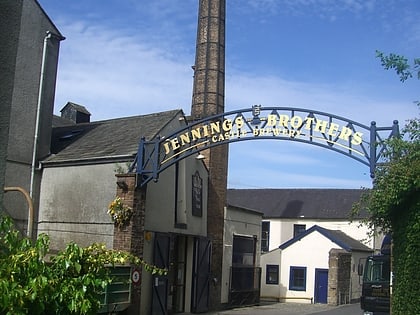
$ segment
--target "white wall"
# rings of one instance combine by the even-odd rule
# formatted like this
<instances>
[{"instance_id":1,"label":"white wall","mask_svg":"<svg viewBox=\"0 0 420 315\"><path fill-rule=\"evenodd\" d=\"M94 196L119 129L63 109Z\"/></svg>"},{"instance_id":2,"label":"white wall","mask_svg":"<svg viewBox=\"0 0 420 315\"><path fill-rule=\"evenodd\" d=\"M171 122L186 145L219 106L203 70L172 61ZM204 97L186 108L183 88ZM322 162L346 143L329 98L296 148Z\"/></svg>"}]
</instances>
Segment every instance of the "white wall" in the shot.
<instances>
[{"instance_id":1,"label":"white wall","mask_svg":"<svg viewBox=\"0 0 420 315\"><path fill-rule=\"evenodd\" d=\"M299 224L306 225L306 230L315 225L332 230L339 230L351 237L362 242L369 247L373 248L373 239L369 238L368 234L369 230L366 225L361 226L360 221L355 221L351 223L347 220L325 220L303 219L270 219L269 251L279 247L280 245L293 238L293 230L294 224Z\"/></svg>"},{"instance_id":2,"label":"white wall","mask_svg":"<svg viewBox=\"0 0 420 315\"><path fill-rule=\"evenodd\" d=\"M284 249L281 256L282 257L281 262L282 269L280 273L281 290L280 295L286 297L300 297L313 298L314 294L315 268L328 269L329 251L333 248L339 248L337 245L316 231L314 231L295 243ZM306 282L306 291L299 291L289 290L290 266L307 267ZM293 300L291 299L286 302L304 302L301 300Z\"/></svg>"},{"instance_id":3,"label":"white wall","mask_svg":"<svg viewBox=\"0 0 420 315\"><path fill-rule=\"evenodd\" d=\"M264 254L261 257L262 274L261 285L261 297L266 298L297 297L314 298L315 273L315 269L329 269L328 261L329 259L329 251L333 248L339 248L339 246L318 232L314 231L298 241L283 250L277 249ZM357 267L360 258L366 257L369 253L357 252L352 252L351 265L350 273L351 277L350 289L351 293L350 299L354 301L360 298L361 292L361 287L357 271ZM289 290L290 266L303 267L307 267L306 291L299 291ZM279 285L266 284L266 264L279 265ZM286 299L285 302L310 302L310 300L292 299Z\"/></svg>"},{"instance_id":4,"label":"white wall","mask_svg":"<svg viewBox=\"0 0 420 315\"><path fill-rule=\"evenodd\" d=\"M282 251L278 248L274 250L261 255L261 265L262 269L261 282L261 298L266 299L277 299L281 296L280 293L281 292L280 275L282 267L281 263L281 259ZM273 284L266 284L266 265L279 265L279 285Z\"/></svg>"}]
</instances>

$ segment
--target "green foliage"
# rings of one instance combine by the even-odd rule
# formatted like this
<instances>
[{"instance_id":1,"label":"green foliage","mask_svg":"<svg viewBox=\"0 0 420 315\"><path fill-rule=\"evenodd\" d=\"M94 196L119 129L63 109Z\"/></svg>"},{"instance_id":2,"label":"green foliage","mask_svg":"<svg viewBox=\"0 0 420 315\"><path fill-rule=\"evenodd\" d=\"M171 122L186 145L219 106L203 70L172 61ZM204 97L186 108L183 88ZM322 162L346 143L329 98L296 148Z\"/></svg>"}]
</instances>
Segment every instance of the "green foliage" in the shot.
<instances>
[{"instance_id":1,"label":"green foliage","mask_svg":"<svg viewBox=\"0 0 420 315\"><path fill-rule=\"evenodd\" d=\"M395 276L395 280L393 285L392 306L392 315L413 314L420 314L420 307L419 298L420 290L419 286L420 280L420 274L418 270L420 255L420 203L418 197L416 202L412 201L410 205L407 204L406 208L401 210L401 213L398 219L394 220L393 231L393 271Z\"/></svg>"},{"instance_id":2,"label":"green foliage","mask_svg":"<svg viewBox=\"0 0 420 315\"><path fill-rule=\"evenodd\" d=\"M420 274L418 268L420 257L420 154L419 118L410 120L402 134L409 140L397 138L386 141L387 149L384 156L388 162L377 168L372 190L368 190L362 195L361 202L355 206L357 210L364 208L369 212L367 223L371 228L379 228L386 232L391 232L393 240L393 264L394 282L392 300L392 315L413 314L420 314L420 305L417 300L420 295Z\"/></svg>"},{"instance_id":3,"label":"green foliage","mask_svg":"<svg viewBox=\"0 0 420 315\"><path fill-rule=\"evenodd\" d=\"M69 244L66 249L53 256L47 262L46 258L49 248L49 239L47 235L42 235L34 242L21 236L18 231L14 228L12 220L8 217L0 217L0 314L14 315L19 314L95 314L99 307L99 295L112 280L109 274L107 266L121 265L125 264L142 265L146 271L153 273L166 273L166 271L147 264L143 260L128 253L120 251L108 250L104 245L96 244L83 248L73 243Z\"/></svg>"},{"instance_id":4,"label":"green foliage","mask_svg":"<svg viewBox=\"0 0 420 315\"><path fill-rule=\"evenodd\" d=\"M368 223L372 229L374 227L379 227L385 232L392 230L393 222L399 218L401 211L406 205L416 201L420 192L420 141L409 142L398 138L394 138L386 142L388 149L386 153L387 159L387 163L378 167L375 173L375 177L372 190L362 196L362 204L368 211L370 215Z\"/></svg>"},{"instance_id":5,"label":"green foliage","mask_svg":"<svg viewBox=\"0 0 420 315\"><path fill-rule=\"evenodd\" d=\"M383 154L386 163L377 167L372 190L366 190L361 199L360 203L356 204L354 208L358 211L363 208L367 210L369 214L367 222L371 228L379 228L386 232L391 232L393 241L393 271L394 275L393 292L391 304L393 315L420 314L420 304L418 300L420 293L420 274L418 270L420 258L420 125L420 117L409 120L402 132L402 137L389 140L385 142L387 150ZM402 82L412 77L412 70L416 71L420 80L420 59L415 59L413 66L409 66L407 58L393 54L386 56L377 51L377 57L381 58L382 64L386 69L395 69ZM420 102L416 104L420 107Z\"/></svg>"},{"instance_id":6,"label":"green foliage","mask_svg":"<svg viewBox=\"0 0 420 315\"><path fill-rule=\"evenodd\" d=\"M392 53L385 56L383 52L376 50L376 57L381 59L381 63L383 67L387 70L394 69L402 82L406 81L408 79L413 77L413 71L417 73L417 78L420 79L420 58L415 58L412 65L409 64L408 59L403 56Z\"/></svg>"}]
</instances>

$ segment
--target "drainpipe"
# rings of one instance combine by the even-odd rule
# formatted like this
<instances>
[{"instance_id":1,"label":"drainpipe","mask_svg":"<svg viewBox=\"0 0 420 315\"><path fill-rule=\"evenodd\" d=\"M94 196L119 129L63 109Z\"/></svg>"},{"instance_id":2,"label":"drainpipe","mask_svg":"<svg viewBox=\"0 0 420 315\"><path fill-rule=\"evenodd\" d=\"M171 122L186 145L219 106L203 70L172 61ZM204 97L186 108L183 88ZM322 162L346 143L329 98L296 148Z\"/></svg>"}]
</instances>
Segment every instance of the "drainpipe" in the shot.
<instances>
[{"instance_id":1,"label":"drainpipe","mask_svg":"<svg viewBox=\"0 0 420 315\"><path fill-rule=\"evenodd\" d=\"M52 33L48 30L44 39L43 50L40 76L38 98L37 102L35 127L33 149L31 167L31 172L29 194L32 199L33 197L34 184L35 176L36 163L38 144L38 138L40 119L40 114L42 102L45 70L46 65L47 51L48 40L52 37Z\"/></svg>"},{"instance_id":2,"label":"drainpipe","mask_svg":"<svg viewBox=\"0 0 420 315\"><path fill-rule=\"evenodd\" d=\"M32 199L29 194L26 190L20 187L4 187L4 192L14 191L18 191L22 193L26 199L27 202L29 207L28 221L27 236L32 239L32 235L34 216L34 210L33 203Z\"/></svg>"},{"instance_id":3,"label":"drainpipe","mask_svg":"<svg viewBox=\"0 0 420 315\"><path fill-rule=\"evenodd\" d=\"M40 75L38 96L36 112L36 116L34 136L33 150L32 154L31 171L30 181L29 194L30 198L33 199L34 189L35 174L37 157L38 143L38 138L40 121L41 109L43 97L43 92L45 72L47 57L47 48L48 42L51 38L55 38L61 41L66 39L60 35L55 34L50 31L47 31L44 39L42 56L41 67L41 71ZM29 226L30 222L28 222L28 232L29 230Z\"/></svg>"}]
</instances>

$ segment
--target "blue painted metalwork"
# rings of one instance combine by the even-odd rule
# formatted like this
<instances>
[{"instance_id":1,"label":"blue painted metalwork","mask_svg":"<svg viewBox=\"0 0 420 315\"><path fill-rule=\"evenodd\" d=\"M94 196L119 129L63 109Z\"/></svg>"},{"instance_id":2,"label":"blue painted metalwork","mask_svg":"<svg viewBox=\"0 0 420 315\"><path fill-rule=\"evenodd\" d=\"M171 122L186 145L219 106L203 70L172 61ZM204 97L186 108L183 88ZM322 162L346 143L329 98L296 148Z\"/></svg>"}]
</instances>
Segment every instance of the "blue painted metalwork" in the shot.
<instances>
[{"instance_id":1,"label":"blue painted metalwork","mask_svg":"<svg viewBox=\"0 0 420 315\"><path fill-rule=\"evenodd\" d=\"M215 146L234 142L250 140L286 140L306 143L326 148L348 156L370 167L370 172L372 177L385 149L384 140L394 136L399 136L398 121L394 121L392 127L377 127L375 122L371 123L370 127L336 115L318 111L299 108L279 107L263 107L255 105L250 108L222 113L189 124L166 137L158 137L154 139L141 139L134 167L139 177L139 184L143 186L152 180L158 181L159 173L163 171L180 160Z\"/></svg>"}]
</instances>

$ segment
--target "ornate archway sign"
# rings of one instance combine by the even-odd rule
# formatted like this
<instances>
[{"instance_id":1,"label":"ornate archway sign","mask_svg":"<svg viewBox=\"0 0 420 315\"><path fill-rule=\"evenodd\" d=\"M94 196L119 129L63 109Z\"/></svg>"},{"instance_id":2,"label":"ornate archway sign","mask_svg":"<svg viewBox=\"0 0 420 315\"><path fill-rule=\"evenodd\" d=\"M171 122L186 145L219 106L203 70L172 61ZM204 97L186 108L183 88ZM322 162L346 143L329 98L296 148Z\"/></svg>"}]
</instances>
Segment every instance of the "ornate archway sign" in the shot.
<instances>
[{"instance_id":1,"label":"ornate archway sign","mask_svg":"<svg viewBox=\"0 0 420 315\"><path fill-rule=\"evenodd\" d=\"M326 148L345 155L369 166L372 177L384 149L383 140L399 135L398 121L394 121L392 127L377 127L375 121L368 126L359 123L342 117L318 111L299 108L277 107L263 107L259 105L255 105L250 108L223 113L194 122L166 137L162 137L149 140L142 138L140 142L136 162L136 171L139 176L139 183L142 187L151 180L158 180L159 173L166 169L178 161L203 150L219 145L240 141L269 139L270 140L286 140L306 143Z\"/></svg>"}]
</instances>

